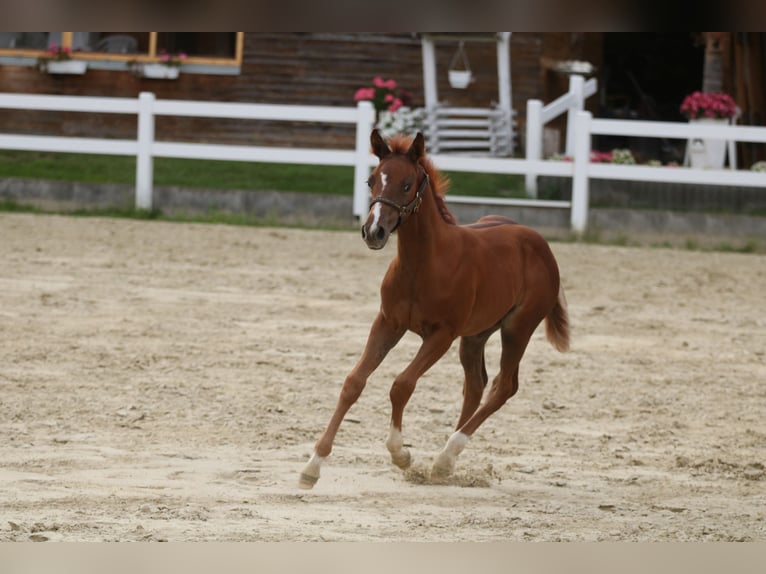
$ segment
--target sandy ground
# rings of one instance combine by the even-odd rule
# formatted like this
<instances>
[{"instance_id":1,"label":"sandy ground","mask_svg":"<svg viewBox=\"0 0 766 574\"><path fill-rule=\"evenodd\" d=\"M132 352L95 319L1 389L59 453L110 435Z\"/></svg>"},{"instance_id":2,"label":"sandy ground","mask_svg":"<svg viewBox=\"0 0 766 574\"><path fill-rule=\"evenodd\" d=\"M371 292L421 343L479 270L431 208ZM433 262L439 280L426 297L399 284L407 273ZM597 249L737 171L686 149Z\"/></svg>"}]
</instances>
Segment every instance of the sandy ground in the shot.
<instances>
[{"instance_id":1,"label":"sandy ground","mask_svg":"<svg viewBox=\"0 0 766 574\"><path fill-rule=\"evenodd\" d=\"M348 541L766 540L766 256L554 243L569 301L574 338L571 353L557 354L538 330L522 363L520 392L479 430L459 459L456 474L447 485L428 484L427 469L454 427L460 407L462 379L456 345L420 382L405 414L405 438L416 460L407 474L391 465L384 444L388 428L390 382L414 354L419 339L408 336L381 366L348 416L313 491L297 490L297 478L333 408L343 379L359 355L378 304L378 285L396 245L371 253L354 232L330 232L10 214L0 214L0 540L129 541L189 540ZM499 356L499 341L493 337L487 350L491 378Z\"/></svg>"}]
</instances>

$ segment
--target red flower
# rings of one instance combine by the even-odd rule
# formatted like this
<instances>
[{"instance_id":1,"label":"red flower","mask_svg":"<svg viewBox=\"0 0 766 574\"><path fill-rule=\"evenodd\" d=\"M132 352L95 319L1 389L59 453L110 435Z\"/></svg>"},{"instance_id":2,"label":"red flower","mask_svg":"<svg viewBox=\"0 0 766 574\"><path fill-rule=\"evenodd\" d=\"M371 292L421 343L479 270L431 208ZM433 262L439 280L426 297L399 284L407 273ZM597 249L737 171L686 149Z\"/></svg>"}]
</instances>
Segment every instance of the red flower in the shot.
<instances>
[{"instance_id":1,"label":"red flower","mask_svg":"<svg viewBox=\"0 0 766 574\"><path fill-rule=\"evenodd\" d=\"M680 112L690 119L695 119L700 117L715 118L730 118L735 116L737 111L737 107L732 97L728 94L715 92L711 93L705 93L697 91L689 95L684 99L680 108Z\"/></svg>"}]
</instances>

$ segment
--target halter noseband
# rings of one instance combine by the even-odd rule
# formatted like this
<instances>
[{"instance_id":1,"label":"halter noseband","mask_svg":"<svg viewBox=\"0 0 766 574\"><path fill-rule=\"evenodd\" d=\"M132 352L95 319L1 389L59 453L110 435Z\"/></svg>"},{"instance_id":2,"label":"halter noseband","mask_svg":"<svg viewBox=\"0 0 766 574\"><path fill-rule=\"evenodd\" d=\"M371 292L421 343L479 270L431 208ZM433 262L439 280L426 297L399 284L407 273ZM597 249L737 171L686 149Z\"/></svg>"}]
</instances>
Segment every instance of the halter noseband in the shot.
<instances>
[{"instance_id":1,"label":"halter noseband","mask_svg":"<svg viewBox=\"0 0 766 574\"><path fill-rule=\"evenodd\" d=\"M422 201L423 194L429 182L428 172L423 171L424 177L413 199L407 204L401 205L387 198L380 196L372 199L370 206L376 203L382 203L394 208L398 211L398 219L396 224L391 231L392 234L404 221L405 216L408 216L413 213L417 213Z\"/></svg>"}]
</instances>

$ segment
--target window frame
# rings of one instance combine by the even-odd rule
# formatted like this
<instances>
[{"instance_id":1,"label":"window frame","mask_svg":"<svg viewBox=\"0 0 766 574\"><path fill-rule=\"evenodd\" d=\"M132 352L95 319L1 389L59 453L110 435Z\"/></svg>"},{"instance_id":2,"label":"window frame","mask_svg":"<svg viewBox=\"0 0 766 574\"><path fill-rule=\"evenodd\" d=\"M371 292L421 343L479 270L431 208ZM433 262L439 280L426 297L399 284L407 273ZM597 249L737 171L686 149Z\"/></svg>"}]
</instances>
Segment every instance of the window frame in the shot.
<instances>
[{"instance_id":1,"label":"window frame","mask_svg":"<svg viewBox=\"0 0 766 574\"><path fill-rule=\"evenodd\" d=\"M137 62L144 63L161 61L160 55L157 50L157 42L158 32L149 32L149 49L148 53L119 54L115 53L105 53L81 51L73 52L73 57L83 60L94 61ZM244 42L244 32L235 32L235 53L233 58L215 57L201 57L189 56L184 60L184 64L210 66L220 66L241 67L242 63ZM0 57L26 57L37 58L45 54L47 50L18 48L0 48ZM73 32L62 32L61 46L65 48L73 46Z\"/></svg>"}]
</instances>

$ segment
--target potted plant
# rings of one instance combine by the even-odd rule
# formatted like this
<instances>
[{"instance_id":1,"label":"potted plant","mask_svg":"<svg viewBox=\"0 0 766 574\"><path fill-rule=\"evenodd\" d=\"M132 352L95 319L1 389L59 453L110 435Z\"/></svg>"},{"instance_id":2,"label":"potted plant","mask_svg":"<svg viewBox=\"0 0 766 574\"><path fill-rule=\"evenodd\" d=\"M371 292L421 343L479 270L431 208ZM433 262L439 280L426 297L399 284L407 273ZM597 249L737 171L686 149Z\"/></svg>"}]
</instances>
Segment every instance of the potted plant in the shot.
<instances>
[{"instance_id":1,"label":"potted plant","mask_svg":"<svg viewBox=\"0 0 766 574\"><path fill-rule=\"evenodd\" d=\"M171 54L164 50L160 52L159 62L148 62L143 64L140 71L143 77L154 79L176 79L179 75L181 66L183 62L187 57L186 53Z\"/></svg>"},{"instance_id":2,"label":"potted plant","mask_svg":"<svg viewBox=\"0 0 766 574\"><path fill-rule=\"evenodd\" d=\"M38 68L41 72L51 74L84 74L87 68L87 62L82 60L73 59L71 50L70 48L56 45L51 45L44 55L40 56L37 61Z\"/></svg>"},{"instance_id":3,"label":"potted plant","mask_svg":"<svg viewBox=\"0 0 766 574\"><path fill-rule=\"evenodd\" d=\"M422 129L426 111L421 108L411 109L412 94L398 87L397 82L392 79L385 80L377 75L372 82L372 86L359 88L354 95L354 101L371 101L376 112L376 127L381 130L385 137L389 137L399 133L412 134Z\"/></svg>"},{"instance_id":4,"label":"potted plant","mask_svg":"<svg viewBox=\"0 0 766 574\"><path fill-rule=\"evenodd\" d=\"M728 124L737 114L737 105L730 95L720 92L704 92L696 91L686 96L680 107L680 111L690 122L722 124ZM724 164L726 149L726 144L725 140L696 138L689 142L689 159L692 167L721 169Z\"/></svg>"}]
</instances>

